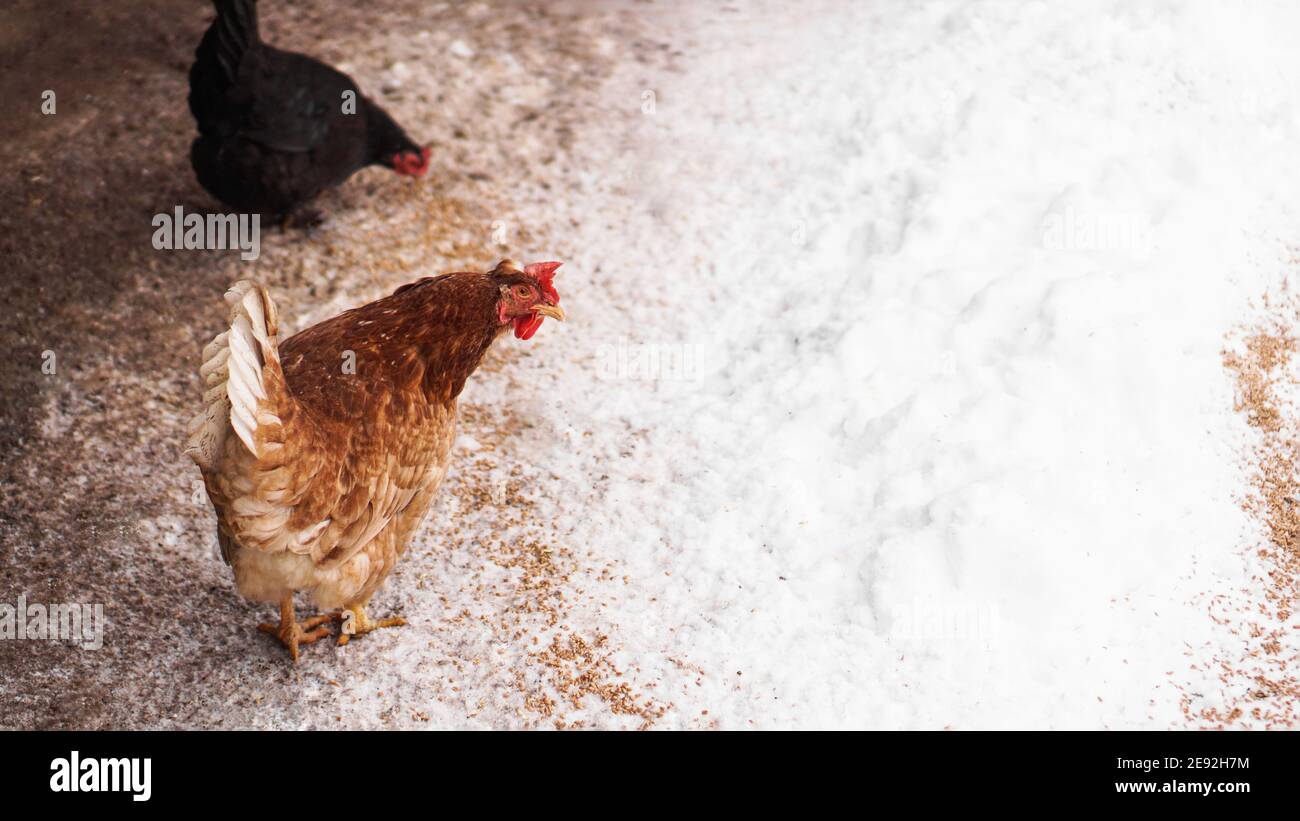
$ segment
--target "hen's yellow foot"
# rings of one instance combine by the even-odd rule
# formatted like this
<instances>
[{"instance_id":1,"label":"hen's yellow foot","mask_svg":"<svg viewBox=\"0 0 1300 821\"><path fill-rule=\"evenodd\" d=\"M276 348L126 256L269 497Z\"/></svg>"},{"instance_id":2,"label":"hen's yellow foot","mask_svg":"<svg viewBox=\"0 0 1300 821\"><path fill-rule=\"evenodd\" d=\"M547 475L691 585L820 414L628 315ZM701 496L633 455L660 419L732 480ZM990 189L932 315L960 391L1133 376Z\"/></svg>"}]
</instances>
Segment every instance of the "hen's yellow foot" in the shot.
<instances>
[{"instance_id":1,"label":"hen's yellow foot","mask_svg":"<svg viewBox=\"0 0 1300 821\"><path fill-rule=\"evenodd\" d=\"M326 624L334 619L331 615L319 615L311 617L300 623L295 618L292 593L281 599L281 620L279 624L271 623L258 624L259 631L276 636L289 651L292 660L296 663L299 657L299 646L313 643L331 634Z\"/></svg>"},{"instance_id":2,"label":"hen's yellow foot","mask_svg":"<svg viewBox=\"0 0 1300 821\"><path fill-rule=\"evenodd\" d=\"M376 629L389 627L402 626L408 624L404 618L395 616L377 620L373 620L367 615L363 605L344 609L339 617L341 621L341 632L336 644L340 646L348 644L351 637L363 635Z\"/></svg>"}]
</instances>

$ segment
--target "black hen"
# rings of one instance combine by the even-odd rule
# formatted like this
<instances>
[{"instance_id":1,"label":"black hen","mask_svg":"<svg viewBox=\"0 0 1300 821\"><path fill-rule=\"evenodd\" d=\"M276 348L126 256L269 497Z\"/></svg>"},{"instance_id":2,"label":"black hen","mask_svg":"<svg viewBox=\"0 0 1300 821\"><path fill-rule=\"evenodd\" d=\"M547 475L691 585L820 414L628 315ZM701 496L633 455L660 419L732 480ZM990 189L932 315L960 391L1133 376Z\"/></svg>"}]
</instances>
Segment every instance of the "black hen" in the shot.
<instances>
[{"instance_id":1,"label":"black hen","mask_svg":"<svg viewBox=\"0 0 1300 821\"><path fill-rule=\"evenodd\" d=\"M213 0L218 15L199 44L190 74L189 105L201 132L191 148L191 161L199 181L210 194L233 208L283 219L327 188L338 185L364 166L380 164L406 175L421 176L428 170L429 150L416 145L383 109L362 95L350 77L308 56L276 49L260 41L255 0Z\"/></svg>"}]
</instances>

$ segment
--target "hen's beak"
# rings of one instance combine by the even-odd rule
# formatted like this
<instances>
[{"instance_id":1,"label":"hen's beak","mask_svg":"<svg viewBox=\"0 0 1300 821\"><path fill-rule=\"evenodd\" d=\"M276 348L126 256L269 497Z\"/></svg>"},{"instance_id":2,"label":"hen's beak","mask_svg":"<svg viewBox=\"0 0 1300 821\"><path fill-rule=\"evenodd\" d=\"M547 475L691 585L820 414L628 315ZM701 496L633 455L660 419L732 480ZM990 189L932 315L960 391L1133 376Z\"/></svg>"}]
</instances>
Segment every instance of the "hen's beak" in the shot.
<instances>
[{"instance_id":1,"label":"hen's beak","mask_svg":"<svg viewBox=\"0 0 1300 821\"><path fill-rule=\"evenodd\" d=\"M559 321L563 321L567 318L564 310L557 305L551 305L543 303L539 303L533 307L533 311L538 314L555 319Z\"/></svg>"}]
</instances>

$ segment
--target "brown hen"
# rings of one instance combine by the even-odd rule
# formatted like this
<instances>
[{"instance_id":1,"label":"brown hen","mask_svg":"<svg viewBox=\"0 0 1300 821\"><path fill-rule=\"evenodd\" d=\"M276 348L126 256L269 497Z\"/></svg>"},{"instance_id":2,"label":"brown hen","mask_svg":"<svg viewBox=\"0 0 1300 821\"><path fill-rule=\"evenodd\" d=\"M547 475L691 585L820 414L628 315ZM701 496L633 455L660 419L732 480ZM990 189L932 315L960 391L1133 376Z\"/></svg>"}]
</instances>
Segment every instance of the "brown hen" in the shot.
<instances>
[{"instance_id":1,"label":"brown hen","mask_svg":"<svg viewBox=\"0 0 1300 821\"><path fill-rule=\"evenodd\" d=\"M405 623L399 618L371 621L364 606L397 563L445 475L455 434L457 397L492 343L510 326L521 340L531 338L545 317L564 318L552 280L558 262L537 263L523 267L505 259L490 273L449 273L404 285L390 296L342 313L278 343L276 309L266 289L250 280L237 283L225 296L231 306L230 327L206 347L200 372L205 384L204 411L193 419L187 451L199 466L216 513L219 544L241 594L251 599L281 604L280 624L260 627L279 636L296 662L299 646L328 636L328 619L343 621L339 642L380 627ZM340 614L296 622L293 594L305 590L323 610L342 608Z\"/></svg>"}]
</instances>

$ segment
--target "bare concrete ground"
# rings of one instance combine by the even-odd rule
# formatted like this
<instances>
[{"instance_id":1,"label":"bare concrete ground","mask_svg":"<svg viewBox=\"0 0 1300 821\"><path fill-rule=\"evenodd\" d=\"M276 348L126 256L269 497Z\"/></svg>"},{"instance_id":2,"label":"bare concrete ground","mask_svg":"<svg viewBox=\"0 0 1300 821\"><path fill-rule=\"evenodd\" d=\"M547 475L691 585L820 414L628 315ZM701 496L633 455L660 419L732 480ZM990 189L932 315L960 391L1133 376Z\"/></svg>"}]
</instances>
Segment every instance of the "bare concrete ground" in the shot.
<instances>
[{"instance_id":1,"label":"bare concrete ground","mask_svg":"<svg viewBox=\"0 0 1300 821\"><path fill-rule=\"evenodd\" d=\"M197 491L197 474L181 453L186 422L196 406L198 352L222 323L221 293L233 280L253 275L271 285L293 330L427 273L490 265L499 257L549 249L515 199L561 173L574 130L593 116L597 91L615 60L662 61L669 50L642 37L632 6L540 3L263 2L262 35L279 46L310 52L347 70L418 138L436 143L431 178L417 185L381 170L366 170L318 203L330 220L318 231L263 232L261 259L244 264L234 252L155 251L150 243L153 214L213 205L195 183L187 158L194 127L185 105L186 69L211 12L206 3L152 0L94 4L22 1L0 13L0 94L7 106L0 128L0 267L0 602L101 602L109 620L103 648L92 652L55 642L0 641L0 728L340 726L651 726L672 708L663 683L638 678L635 664L613 664L617 630L586 617L620 573L601 557L578 556L533 530L524 408L547 383L530 350L514 348L493 357L479 377L488 387L464 405L462 431L474 444L462 449L430 527L446 536L439 549L419 547L376 601L378 611L402 610L413 622L401 639L377 635L340 650L315 646L297 668L254 628L270 611L241 600L214 551L211 515ZM57 114L41 115L40 94L46 88L57 92ZM449 593L483 608L442 609ZM394 640L421 648L392 656Z\"/></svg>"}]
</instances>

